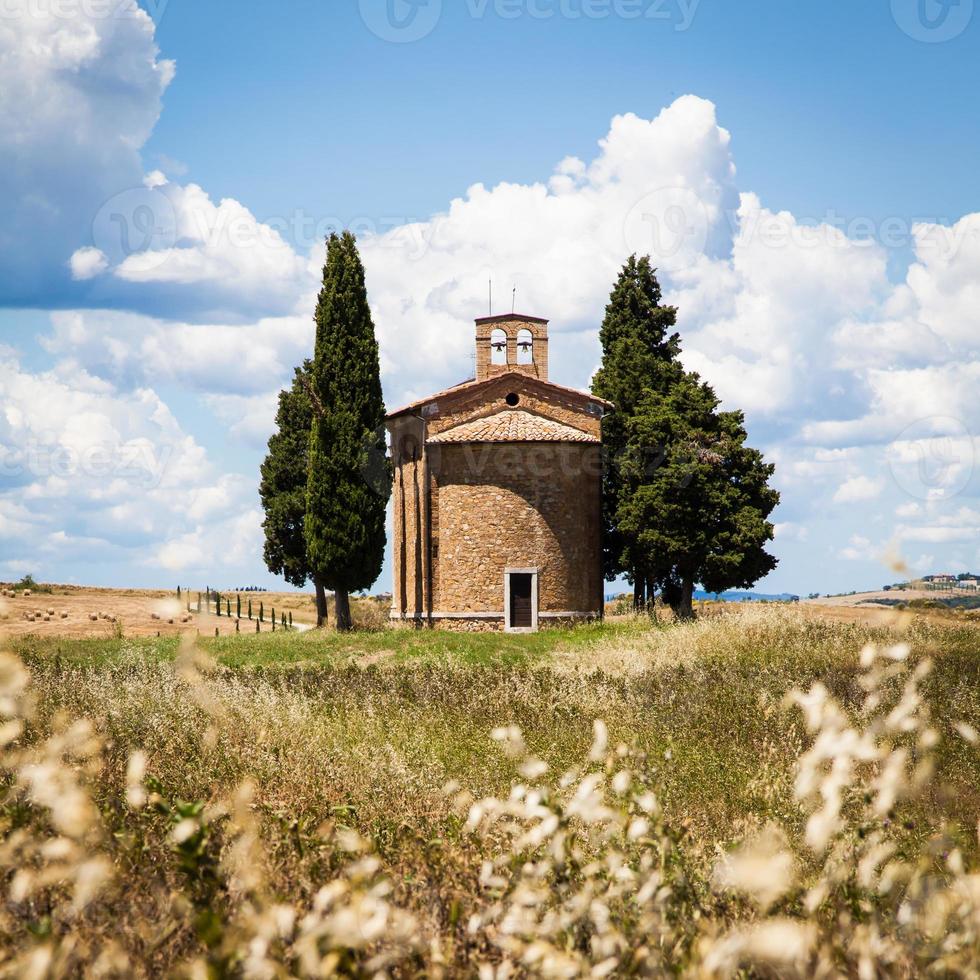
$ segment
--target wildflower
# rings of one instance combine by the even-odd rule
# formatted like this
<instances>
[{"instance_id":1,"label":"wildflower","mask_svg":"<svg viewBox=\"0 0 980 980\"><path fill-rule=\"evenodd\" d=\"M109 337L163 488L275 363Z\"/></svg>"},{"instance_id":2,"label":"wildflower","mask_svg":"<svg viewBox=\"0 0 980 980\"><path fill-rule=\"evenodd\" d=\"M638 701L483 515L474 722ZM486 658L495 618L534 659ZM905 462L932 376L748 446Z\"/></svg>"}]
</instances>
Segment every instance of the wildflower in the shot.
<instances>
[{"instance_id":1,"label":"wildflower","mask_svg":"<svg viewBox=\"0 0 980 980\"><path fill-rule=\"evenodd\" d=\"M795 860L787 848L785 835L771 823L755 836L745 841L716 864L714 877L717 886L734 890L745 894L763 910L767 910L784 895L788 892L795 882Z\"/></svg>"},{"instance_id":2,"label":"wildflower","mask_svg":"<svg viewBox=\"0 0 980 980\"><path fill-rule=\"evenodd\" d=\"M141 808L146 804L147 796L143 781L145 775L147 762L146 754L142 750L137 750L130 755L127 766L126 775L126 795L127 805L132 809L136 810Z\"/></svg>"},{"instance_id":3,"label":"wildflower","mask_svg":"<svg viewBox=\"0 0 980 980\"><path fill-rule=\"evenodd\" d=\"M975 744L980 738L976 729L968 723L960 721L955 723L953 727L962 738L971 744Z\"/></svg>"},{"instance_id":4,"label":"wildflower","mask_svg":"<svg viewBox=\"0 0 980 980\"><path fill-rule=\"evenodd\" d=\"M603 760L607 751L608 745L608 729L604 721L597 719L593 723L594 734L594 738L592 746L589 753L589 761L596 762Z\"/></svg>"}]
</instances>

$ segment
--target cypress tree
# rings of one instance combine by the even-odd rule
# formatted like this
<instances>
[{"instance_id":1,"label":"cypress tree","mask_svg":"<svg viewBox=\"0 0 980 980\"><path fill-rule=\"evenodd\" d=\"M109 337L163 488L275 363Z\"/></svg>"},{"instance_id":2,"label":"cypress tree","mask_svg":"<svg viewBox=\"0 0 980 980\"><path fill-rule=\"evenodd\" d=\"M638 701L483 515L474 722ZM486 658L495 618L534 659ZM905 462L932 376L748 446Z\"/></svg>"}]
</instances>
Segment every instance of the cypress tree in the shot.
<instances>
[{"instance_id":1,"label":"cypress tree","mask_svg":"<svg viewBox=\"0 0 980 980\"><path fill-rule=\"evenodd\" d=\"M385 520L390 484L385 457L384 408L380 378L379 350L367 297L364 273L353 234L330 235L315 319L316 335L310 394L313 409L308 474L305 532L310 568L334 594L338 630L352 629L349 592L370 587L381 573L386 540Z\"/></svg>"},{"instance_id":2,"label":"cypress tree","mask_svg":"<svg viewBox=\"0 0 980 980\"><path fill-rule=\"evenodd\" d=\"M260 600L259 617L259 622L264 621L264 603Z\"/></svg>"},{"instance_id":3,"label":"cypress tree","mask_svg":"<svg viewBox=\"0 0 980 980\"><path fill-rule=\"evenodd\" d=\"M215 592L214 594L215 600L216 615L219 617L221 616L221 598L219 593Z\"/></svg>"},{"instance_id":4,"label":"cypress tree","mask_svg":"<svg viewBox=\"0 0 980 980\"><path fill-rule=\"evenodd\" d=\"M615 403L615 409L603 422L603 441L609 456L604 474L605 572L609 578L625 573L633 583L636 606L652 600L655 588L680 617L691 616L693 589L699 581L710 591L749 586L774 568L777 561L763 549L774 533L767 519L780 497L767 483L775 468L745 444L744 416L739 412L721 412L713 389L681 366L679 334L670 331L676 322L677 309L661 305L661 289L648 259L632 257L625 265L614 288L600 334L604 360L592 383L594 393Z\"/></svg>"},{"instance_id":5,"label":"cypress tree","mask_svg":"<svg viewBox=\"0 0 980 980\"><path fill-rule=\"evenodd\" d=\"M247 610L248 618L250 621L253 617L252 602L250 597L248 603Z\"/></svg>"},{"instance_id":6,"label":"cypress tree","mask_svg":"<svg viewBox=\"0 0 980 980\"><path fill-rule=\"evenodd\" d=\"M313 573L308 560L304 529L307 505L308 465L313 413L310 398L312 360L306 360L301 367L296 367L291 387L280 392L276 420L276 428L268 443L268 451L261 467L260 495L265 513L263 528L265 537L264 554L266 565L273 574L281 575L292 585L302 589L310 579L315 587L318 626L325 626L327 617L326 591L322 579Z\"/></svg>"},{"instance_id":7,"label":"cypress tree","mask_svg":"<svg viewBox=\"0 0 980 980\"><path fill-rule=\"evenodd\" d=\"M606 463L603 476L604 570L609 580L624 573L634 586L634 605L639 608L652 594L651 570L639 542L617 521L617 511L635 487L637 472L658 466L656 451L643 453L644 458L630 461L626 456L631 451L629 435L630 423L647 391L664 395L682 376L683 370L678 359L680 348L679 334L672 330L676 322L677 308L662 305L661 288L649 258L632 255L625 263L613 288L600 331L602 362L592 381L592 393L614 403L614 411L603 420L603 441Z\"/></svg>"},{"instance_id":8,"label":"cypress tree","mask_svg":"<svg viewBox=\"0 0 980 980\"><path fill-rule=\"evenodd\" d=\"M236 595L236 618L240 620L242 609L241 598L240 593Z\"/></svg>"},{"instance_id":9,"label":"cypress tree","mask_svg":"<svg viewBox=\"0 0 980 980\"><path fill-rule=\"evenodd\" d=\"M779 493L767 484L775 467L765 462L760 452L745 445L744 415L737 411L720 412L718 396L694 373L689 373L664 396L650 392L639 405L630 425L632 445L662 447L661 462L652 472L636 474L635 490L622 502L617 516L623 533L646 555L647 567L664 598L681 618L691 617L694 586L700 582L708 592L720 592L730 588L747 588L776 567L777 561L764 547L774 537L774 527L767 519L779 501Z\"/></svg>"},{"instance_id":10,"label":"cypress tree","mask_svg":"<svg viewBox=\"0 0 980 980\"><path fill-rule=\"evenodd\" d=\"M231 606L230 599L226 599L226 614L228 618L231 618Z\"/></svg>"}]
</instances>

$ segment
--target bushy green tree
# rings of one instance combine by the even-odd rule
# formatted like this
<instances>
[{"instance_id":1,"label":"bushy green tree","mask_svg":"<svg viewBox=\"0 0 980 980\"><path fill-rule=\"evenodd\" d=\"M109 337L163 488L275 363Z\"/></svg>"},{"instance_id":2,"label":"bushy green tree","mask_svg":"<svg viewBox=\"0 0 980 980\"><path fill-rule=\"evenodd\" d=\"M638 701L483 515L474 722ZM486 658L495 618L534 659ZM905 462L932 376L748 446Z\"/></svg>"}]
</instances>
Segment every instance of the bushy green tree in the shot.
<instances>
[{"instance_id":1,"label":"bushy green tree","mask_svg":"<svg viewBox=\"0 0 980 980\"><path fill-rule=\"evenodd\" d=\"M349 592L370 587L379 576L384 558L386 504L391 488L385 465L384 408L380 378L379 350L367 297L364 272L352 233L330 236L316 311L316 337L310 392L313 414L309 457L306 518L304 528L310 567L335 594L337 629L352 629Z\"/></svg>"},{"instance_id":2,"label":"bushy green tree","mask_svg":"<svg viewBox=\"0 0 980 980\"><path fill-rule=\"evenodd\" d=\"M745 445L744 415L738 411L719 412L719 401L712 389L694 373L686 374L665 396L651 392L642 400L629 424L630 442L625 473L631 492L621 501L617 516L622 534L634 542L644 557L646 571L669 605L682 617L691 616L693 589L698 582L710 593L749 587L776 567L776 559L764 550L773 537L773 526L767 519L779 501L779 493L768 485L775 467L765 462L760 452Z\"/></svg>"},{"instance_id":3,"label":"bushy green tree","mask_svg":"<svg viewBox=\"0 0 980 980\"><path fill-rule=\"evenodd\" d=\"M747 445L742 412L719 412L719 401L712 389L680 364L680 336L670 332L676 321L676 309L660 305L661 290L647 258L628 260L612 293L602 330L603 362L592 387L595 394L615 402L615 410L603 422L603 440L609 455L604 478L604 510L607 537L606 574L626 574L632 580L638 605L659 589L665 601L682 617L691 616L694 586L699 583L712 592L752 585L776 566L776 561L764 548L774 535L768 518L780 497L768 484L775 468Z\"/></svg>"},{"instance_id":4,"label":"bushy green tree","mask_svg":"<svg viewBox=\"0 0 980 980\"><path fill-rule=\"evenodd\" d=\"M313 573L308 560L304 528L307 508L308 466L312 421L310 394L313 361L307 360L296 368L291 386L279 393L276 428L268 443L268 452L261 466L260 495L265 513L264 528L264 557L266 565L273 574L281 575L292 585L301 588L312 579L315 588L318 626L325 625L327 617L326 591L322 579Z\"/></svg>"},{"instance_id":5,"label":"bushy green tree","mask_svg":"<svg viewBox=\"0 0 980 980\"><path fill-rule=\"evenodd\" d=\"M612 290L600 331L602 362L593 379L592 390L594 394L614 403L615 409L603 420L603 443L606 462L603 475L604 571L609 580L624 573L634 586L634 604L642 605L652 584L645 552L617 519L617 510L629 491L624 467L629 447L629 423L647 392L664 393L681 378L683 370L677 358L680 351L679 335L672 330L676 322L677 308L662 305L661 288L648 258L633 255L625 263Z\"/></svg>"}]
</instances>

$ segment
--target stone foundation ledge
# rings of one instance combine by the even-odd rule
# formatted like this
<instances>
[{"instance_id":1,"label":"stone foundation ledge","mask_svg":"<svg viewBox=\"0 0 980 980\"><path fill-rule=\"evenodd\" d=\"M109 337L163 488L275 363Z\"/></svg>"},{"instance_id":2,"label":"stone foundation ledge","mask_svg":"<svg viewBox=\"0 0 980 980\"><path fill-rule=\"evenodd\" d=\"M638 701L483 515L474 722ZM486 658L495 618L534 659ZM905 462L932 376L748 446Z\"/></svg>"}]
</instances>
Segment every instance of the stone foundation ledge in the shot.
<instances>
[{"instance_id":1,"label":"stone foundation ledge","mask_svg":"<svg viewBox=\"0 0 980 980\"><path fill-rule=\"evenodd\" d=\"M434 612L429 616L418 616L391 611L390 616L391 621L418 628L429 626L439 629L474 632L487 631L500 631L504 630L505 612ZM569 625L601 619L601 613L597 611L538 611L539 627Z\"/></svg>"}]
</instances>

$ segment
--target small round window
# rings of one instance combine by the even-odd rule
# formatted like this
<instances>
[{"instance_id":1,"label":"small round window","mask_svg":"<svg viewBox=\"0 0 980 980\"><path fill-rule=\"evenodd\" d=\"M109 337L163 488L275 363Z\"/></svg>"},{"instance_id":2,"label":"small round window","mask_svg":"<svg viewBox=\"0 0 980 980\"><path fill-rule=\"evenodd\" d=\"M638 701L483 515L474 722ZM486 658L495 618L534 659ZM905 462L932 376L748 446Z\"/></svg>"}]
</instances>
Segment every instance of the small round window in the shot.
<instances>
[{"instance_id":1,"label":"small round window","mask_svg":"<svg viewBox=\"0 0 980 980\"><path fill-rule=\"evenodd\" d=\"M507 405L513 407L518 405L520 401L520 398L518 394L512 392L508 394L505 399Z\"/></svg>"}]
</instances>

